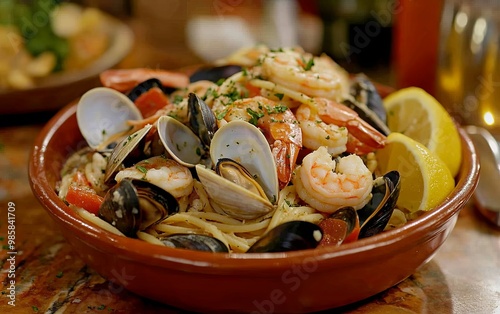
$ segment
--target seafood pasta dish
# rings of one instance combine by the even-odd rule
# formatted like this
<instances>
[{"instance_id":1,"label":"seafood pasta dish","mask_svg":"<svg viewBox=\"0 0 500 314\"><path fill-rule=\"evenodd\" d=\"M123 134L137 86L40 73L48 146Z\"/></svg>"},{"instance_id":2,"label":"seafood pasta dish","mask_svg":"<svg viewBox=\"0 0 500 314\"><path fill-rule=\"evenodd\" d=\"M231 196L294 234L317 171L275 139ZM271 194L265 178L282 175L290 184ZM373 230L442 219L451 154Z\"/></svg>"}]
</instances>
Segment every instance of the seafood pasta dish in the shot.
<instances>
[{"instance_id":1,"label":"seafood pasta dish","mask_svg":"<svg viewBox=\"0 0 500 314\"><path fill-rule=\"evenodd\" d=\"M415 213L396 205L401 188L399 171L380 172L376 151L385 147L389 133L382 100L372 82L364 75L350 75L327 55L315 56L298 48L272 50L263 46L241 50L212 67L202 68L191 74L148 69L108 70L100 75L103 86L90 90L80 98L77 109L78 126L88 145L72 154L64 165L57 188L58 195L84 219L114 233L169 247L219 252L242 253L291 251L352 242L404 224Z\"/></svg>"}]
</instances>

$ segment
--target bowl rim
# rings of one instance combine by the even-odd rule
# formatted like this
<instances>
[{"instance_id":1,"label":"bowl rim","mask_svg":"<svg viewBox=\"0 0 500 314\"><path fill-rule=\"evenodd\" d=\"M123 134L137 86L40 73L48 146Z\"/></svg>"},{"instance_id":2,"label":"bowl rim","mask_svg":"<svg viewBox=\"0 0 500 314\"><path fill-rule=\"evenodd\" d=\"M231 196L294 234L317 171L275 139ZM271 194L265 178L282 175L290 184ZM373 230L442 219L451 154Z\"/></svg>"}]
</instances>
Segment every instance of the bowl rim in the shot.
<instances>
[{"instance_id":1,"label":"bowl rim","mask_svg":"<svg viewBox=\"0 0 500 314\"><path fill-rule=\"evenodd\" d=\"M34 194L40 203L61 226L71 232L77 232L76 236L85 241L92 241L93 248L130 260L134 260L147 265L180 270L200 273L221 274L232 269L262 274L287 269L294 265L300 265L312 259L317 263L327 267L341 267L348 264L365 262L365 254L369 254L371 259L381 258L402 249L408 249L402 245L401 238L407 238L414 243L422 243L434 236L440 228L464 207L471 197L478 183L479 175L479 164L478 157L471 140L463 129L457 125L462 144L462 164L455 187L448 197L437 207L402 226L355 242L336 247L325 246L314 249L279 253L209 253L158 246L138 239L128 238L110 233L84 220L58 197L48 180L44 168L49 161L45 156L48 145L61 126L76 113L76 100L62 109L45 125L35 140L29 163L29 172L30 184ZM335 258L335 263L330 262ZM353 260L353 256L359 257Z\"/></svg>"}]
</instances>

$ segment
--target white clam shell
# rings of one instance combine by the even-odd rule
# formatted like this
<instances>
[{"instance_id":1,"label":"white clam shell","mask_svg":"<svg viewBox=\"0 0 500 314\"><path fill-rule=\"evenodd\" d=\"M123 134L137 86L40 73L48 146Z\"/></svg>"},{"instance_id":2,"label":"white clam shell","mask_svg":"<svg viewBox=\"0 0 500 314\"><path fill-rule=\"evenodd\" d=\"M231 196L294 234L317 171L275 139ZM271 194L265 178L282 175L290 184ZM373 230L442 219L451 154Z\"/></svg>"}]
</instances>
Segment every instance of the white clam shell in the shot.
<instances>
[{"instance_id":1,"label":"white clam shell","mask_svg":"<svg viewBox=\"0 0 500 314\"><path fill-rule=\"evenodd\" d=\"M277 199L279 189L279 185L276 165L269 145L265 137L259 129L250 123L240 120L236 120L228 123L223 126L215 133L210 146L210 156L215 165L220 158L229 158L239 163L244 166L261 186L270 201L274 203Z\"/></svg>"},{"instance_id":2,"label":"white clam shell","mask_svg":"<svg viewBox=\"0 0 500 314\"><path fill-rule=\"evenodd\" d=\"M196 165L196 170L198 177L209 197L212 205L215 211L222 213L234 218L241 219L254 219L262 216L272 211L274 207L270 201L216 174L215 171L208 169L201 165Z\"/></svg>"},{"instance_id":3,"label":"white clam shell","mask_svg":"<svg viewBox=\"0 0 500 314\"><path fill-rule=\"evenodd\" d=\"M197 164L200 163L204 152L202 143L198 136L188 127L176 119L169 116L162 116L157 121L157 130L160 139L171 158L172 158L181 164L187 167L193 167Z\"/></svg>"},{"instance_id":4,"label":"white clam shell","mask_svg":"<svg viewBox=\"0 0 500 314\"><path fill-rule=\"evenodd\" d=\"M77 108L76 116L79 128L83 136L91 148L97 149L111 137L117 134L127 131L131 127L125 123L129 120L139 120L143 118L141 113L132 101L125 95L113 89L104 87L97 87L86 92L80 99Z\"/></svg>"}]
</instances>

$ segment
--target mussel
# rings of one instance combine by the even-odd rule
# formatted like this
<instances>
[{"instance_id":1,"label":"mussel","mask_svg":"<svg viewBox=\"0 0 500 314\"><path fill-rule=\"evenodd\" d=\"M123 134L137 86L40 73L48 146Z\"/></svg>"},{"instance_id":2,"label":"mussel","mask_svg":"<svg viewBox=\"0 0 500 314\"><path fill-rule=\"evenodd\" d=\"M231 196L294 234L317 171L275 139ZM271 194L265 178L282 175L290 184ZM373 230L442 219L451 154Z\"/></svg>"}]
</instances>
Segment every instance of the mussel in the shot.
<instances>
[{"instance_id":1,"label":"mussel","mask_svg":"<svg viewBox=\"0 0 500 314\"><path fill-rule=\"evenodd\" d=\"M174 248L188 249L192 250L212 252L217 252L228 253L229 251L228 247L221 241L213 237L207 235L197 234L172 234L167 236L159 238L162 243L166 246Z\"/></svg>"},{"instance_id":2,"label":"mussel","mask_svg":"<svg viewBox=\"0 0 500 314\"><path fill-rule=\"evenodd\" d=\"M327 235L334 237L337 245L354 241L358 239L369 237L382 232L386 227L395 208L400 189L400 174L396 171L390 171L383 176L374 180L371 199L363 208L356 210L352 207L342 207L320 222L320 226L325 226L338 225L338 233L345 232L344 234Z\"/></svg>"},{"instance_id":3,"label":"mussel","mask_svg":"<svg viewBox=\"0 0 500 314\"><path fill-rule=\"evenodd\" d=\"M320 227L316 224L305 221L289 221L275 227L265 234L247 250L247 253L283 252L300 250L316 248L324 235Z\"/></svg>"},{"instance_id":4,"label":"mussel","mask_svg":"<svg viewBox=\"0 0 500 314\"><path fill-rule=\"evenodd\" d=\"M114 226L125 235L131 237L135 237L137 232L160 222L170 215L179 211L179 205L176 199L169 193L149 182L135 179L125 178L108 190L100 207L98 216L102 219Z\"/></svg>"},{"instance_id":5,"label":"mussel","mask_svg":"<svg viewBox=\"0 0 500 314\"><path fill-rule=\"evenodd\" d=\"M151 78L136 85L132 90L127 93L127 97L133 102L143 94L153 88L158 88L164 92L164 88L161 82L161 81L156 78Z\"/></svg>"},{"instance_id":6,"label":"mussel","mask_svg":"<svg viewBox=\"0 0 500 314\"><path fill-rule=\"evenodd\" d=\"M372 82L366 75L362 74L358 74L354 77L350 88L350 92L354 97L356 101L364 105L378 116L383 123L387 123L387 116L386 111L384 108L382 99L375 86Z\"/></svg>"},{"instance_id":7,"label":"mussel","mask_svg":"<svg viewBox=\"0 0 500 314\"><path fill-rule=\"evenodd\" d=\"M322 220L319 224L320 228L323 230L324 236L320 243L323 246L330 246L332 245L337 246L343 243L348 243L357 240L359 233L359 218L355 209L350 206L346 206L337 210L328 217Z\"/></svg>"},{"instance_id":8,"label":"mussel","mask_svg":"<svg viewBox=\"0 0 500 314\"><path fill-rule=\"evenodd\" d=\"M188 96L188 113L189 123L191 128L198 136L206 147L209 147L212 139L214 135L217 130L217 123L216 118L214 113L208 105L200 98L194 93L190 93Z\"/></svg>"},{"instance_id":9,"label":"mussel","mask_svg":"<svg viewBox=\"0 0 500 314\"><path fill-rule=\"evenodd\" d=\"M394 170L387 173L385 175L374 180L374 186L372 192L373 197L365 206L357 211L361 227L360 226L359 238L363 238L375 235L383 231L388 223L396 205L400 190L400 173Z\"/></svg>"},{"instance_id":10,"label":"mussel","mask_svg":"<svg viewBox=\"0 0 500 314\"><path fill-rule=\"evenodd\" d=\"M361 74L354 77L351 87L351 97L345 98L342 102L343 104L352 109L364 120L387 137L389 135L390 131L386 123L386 112L381 97L372 82L364 75Z\"/></svg>"},{"instance_id":11,"label":"mussel","mask_svg":"<svg viewBox=\"0 0 500 314\"><path fill-rule=\"evenodd\" d=\"M193 73L189 78L191 83L197 81L206 80L214 82L218 82L221 79L225 79L242 70L242 67L238 65L221 65L223 66L218 66L204 67L200 68Z\"/></svg>"},{"instance_id":12,"label":"mussel","mask_svg":"<svg viewBox=\"0 0 500 314\"><path fill-rule=\"evenodd\" d=\"M109 150L119 141L124 137L126 137L130 127L126 122L130 120L139 120L143 118L141 113L132 101L125 95L115 90L105 87L97 87L86 92L79 100L76 113L77 121L80 131L90 147L99 151L105 151Z\"/></svg>"}]
</instances>

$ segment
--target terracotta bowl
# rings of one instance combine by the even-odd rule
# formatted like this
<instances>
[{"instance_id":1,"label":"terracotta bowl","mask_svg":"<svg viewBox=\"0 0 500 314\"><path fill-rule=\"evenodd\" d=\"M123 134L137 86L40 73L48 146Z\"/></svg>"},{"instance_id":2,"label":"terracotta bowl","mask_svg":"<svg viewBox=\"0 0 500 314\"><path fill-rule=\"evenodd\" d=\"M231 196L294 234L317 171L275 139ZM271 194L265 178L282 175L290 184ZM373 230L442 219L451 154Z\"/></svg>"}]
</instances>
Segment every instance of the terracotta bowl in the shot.
<instances>
[{"instance_id":1,"label":"terracotta bowl","mask_svg":"<svg viewBox=\"0 0 500 314\"><path fill-rule=\"evenodd\" d=\"M478 159L471 141L461 128L463 161L455 188L444 202L433 210L400 228L339 247L330 247L285 253L245 254L215 254L162 247L134 239L114 235L84 221L58 198L54 190L62 165L71 153L86 145L78 129L75 114L76 106L72 103L60 111L44 128L36 140L29 166L31 186L36 197L60 227L67 240L86 263L104 277L139 295L183 309L195 311L221 313L225 312L282 313L319 311L346 305L374 295L399 283L414 273L416 269L431 259L452 231L460 211L472 195L477 184L479 170Z\"/></svg>"}]
</instances>

